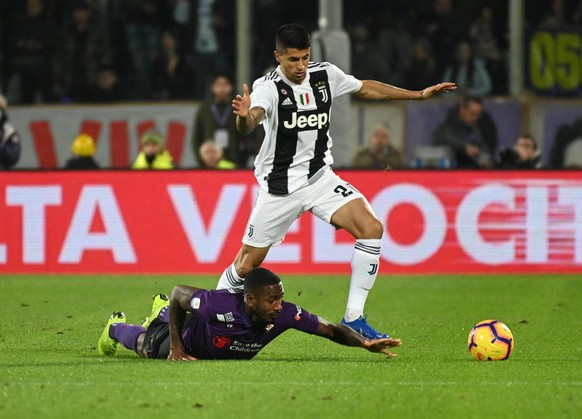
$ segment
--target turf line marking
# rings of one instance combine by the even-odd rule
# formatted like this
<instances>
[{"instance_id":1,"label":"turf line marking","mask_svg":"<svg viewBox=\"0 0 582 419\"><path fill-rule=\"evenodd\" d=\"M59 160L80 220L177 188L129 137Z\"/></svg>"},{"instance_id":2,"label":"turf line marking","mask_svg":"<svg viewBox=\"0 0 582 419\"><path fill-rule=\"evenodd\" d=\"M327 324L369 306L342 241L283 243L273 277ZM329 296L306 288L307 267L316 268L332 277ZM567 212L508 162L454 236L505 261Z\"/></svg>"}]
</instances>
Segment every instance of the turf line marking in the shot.
<instances>
[{"instance_id":1,"label":"turf line marking","mask_svg":"<svg viewBox=\"0 0 582 419\"><path fill-rule=\"evenodd\" d=\"M279 382L237 382L237 384L242 385L271 386L275 385L304 386L308 385L315 386L379 386L377 385L389 386L465 386L469 385L474 386L533 386L582 386L582 382L480 382L476 383L458 382L373 382L368 383L356 382L347 382L343 381L339 382L292 382L283 381ZM122 382L94 382L90 383L84 382L10 382L9 386L15 385L22 386L39 386L43 385L48 386L121 386L130 384L133 386L151 386L151 383L140 382L136 383ZM196 382L188 381L188 385L217 385L222 386L227 385L231 385L232 381L200 381ZM183 382L164 382L156 381L156 386L184 386Z\"/></svg>"}]
</instances>

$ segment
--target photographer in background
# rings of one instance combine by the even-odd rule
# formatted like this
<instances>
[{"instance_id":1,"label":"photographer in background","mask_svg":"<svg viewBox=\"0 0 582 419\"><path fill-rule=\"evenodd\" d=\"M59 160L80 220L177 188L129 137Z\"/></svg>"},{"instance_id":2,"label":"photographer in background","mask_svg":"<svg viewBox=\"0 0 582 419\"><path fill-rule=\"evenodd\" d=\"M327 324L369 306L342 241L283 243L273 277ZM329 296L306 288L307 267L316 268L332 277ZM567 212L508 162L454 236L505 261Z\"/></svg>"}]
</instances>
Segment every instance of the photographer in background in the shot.
<instances>
[{"instance_id":1,"label":"photographer in background","mask_svg":"<svg viewBox=\"0 0 582 419\"><path fill-rule=\"evenodd\" d=\"M539 153L537 144L534 138L529 134L522 134L517 140L512 148L504 148L500 150L499 155L496 161L496 168L503 169L518 169L523 170L534 169L538 169L542 167L541 154Z\"/></svg>"},{"instance_id":2,"label":"photographer in background","mask_svg":"<svg viewBox=\"0 0 582 419\"><path fill-rule=\"evenodd\" d=\"M8 169L15 165L19 160L21 151L20 136L12 125L8 123L8 115L6 110L7 104L4 96L0 95L0 169Z\"/></svg>"}]
</instances>

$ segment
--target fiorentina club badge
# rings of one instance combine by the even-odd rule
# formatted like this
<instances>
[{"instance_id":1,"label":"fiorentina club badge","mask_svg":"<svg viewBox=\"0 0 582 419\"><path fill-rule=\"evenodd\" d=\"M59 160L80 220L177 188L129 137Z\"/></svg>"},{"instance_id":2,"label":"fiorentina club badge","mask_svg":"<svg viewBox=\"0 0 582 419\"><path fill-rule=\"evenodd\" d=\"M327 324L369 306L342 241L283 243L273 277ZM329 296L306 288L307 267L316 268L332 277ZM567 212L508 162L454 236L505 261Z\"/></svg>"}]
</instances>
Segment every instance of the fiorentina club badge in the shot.
<instances>
[{"instance_id":1,"label":"fiorentina club badge","mask_svg":"<svg viewBox=\"0 0 582 419\"><path fill-rule=\"evenodd\" d=\"M265 332L269 333L268 332L274 327L274 324L269 324L265 326Z\"/></svg>"}]
</instances>

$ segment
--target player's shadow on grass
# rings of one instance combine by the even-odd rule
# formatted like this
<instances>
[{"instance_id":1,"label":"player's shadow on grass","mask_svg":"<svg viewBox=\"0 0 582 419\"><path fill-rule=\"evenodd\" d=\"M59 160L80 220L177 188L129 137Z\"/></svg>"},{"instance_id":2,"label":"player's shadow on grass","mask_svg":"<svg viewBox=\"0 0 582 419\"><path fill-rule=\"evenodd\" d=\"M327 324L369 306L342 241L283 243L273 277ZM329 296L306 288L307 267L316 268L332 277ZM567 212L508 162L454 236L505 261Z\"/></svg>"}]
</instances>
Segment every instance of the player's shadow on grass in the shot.
<instances>
[{"instance_id":1,"label":"player's shadow on grass","mask_svg":"<svg viewBox=\"0 0 582 419\"><path fill-rule=\"evenodd\" d=\"M254 360L255 362L272 363L290 362L313 363L320 363L339 362L343 363L382 362L390 361L390 358L386 357L378 357L370 358L364 357L356 359L355 358L335 357L331 357L327 356L321 357L313 356L309 358L300 356L294 357L278 357L259 357Z\"/></svg>"}]
</instances>

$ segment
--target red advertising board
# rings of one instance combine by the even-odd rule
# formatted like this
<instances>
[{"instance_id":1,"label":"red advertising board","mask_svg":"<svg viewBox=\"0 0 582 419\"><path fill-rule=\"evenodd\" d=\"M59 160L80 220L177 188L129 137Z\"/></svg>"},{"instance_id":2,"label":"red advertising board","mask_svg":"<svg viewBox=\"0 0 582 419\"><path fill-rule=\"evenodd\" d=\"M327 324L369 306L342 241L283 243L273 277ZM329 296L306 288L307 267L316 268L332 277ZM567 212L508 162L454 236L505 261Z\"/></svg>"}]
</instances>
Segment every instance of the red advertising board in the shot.
<instances>
[{"instance_id":1,"label":"red advertising board","mask_svg":"<svg viewBox=\"0 0 582 419\"><path fill-rule=\"evenodd\" d=\"M221 273L238 251L258 186L251 171L192 171L134 172L130 171L60 172L0 172L0 273ZM578 172L488 172L422 171L376 172L338 171L340 175L363 192L385 225L380 273L582 273L582 174ZM284 242L271 250L265 265L286 273L348 273L354 240L345 232L336 230L307 213L293 224Z\"/></svg>"}]
</instances>

